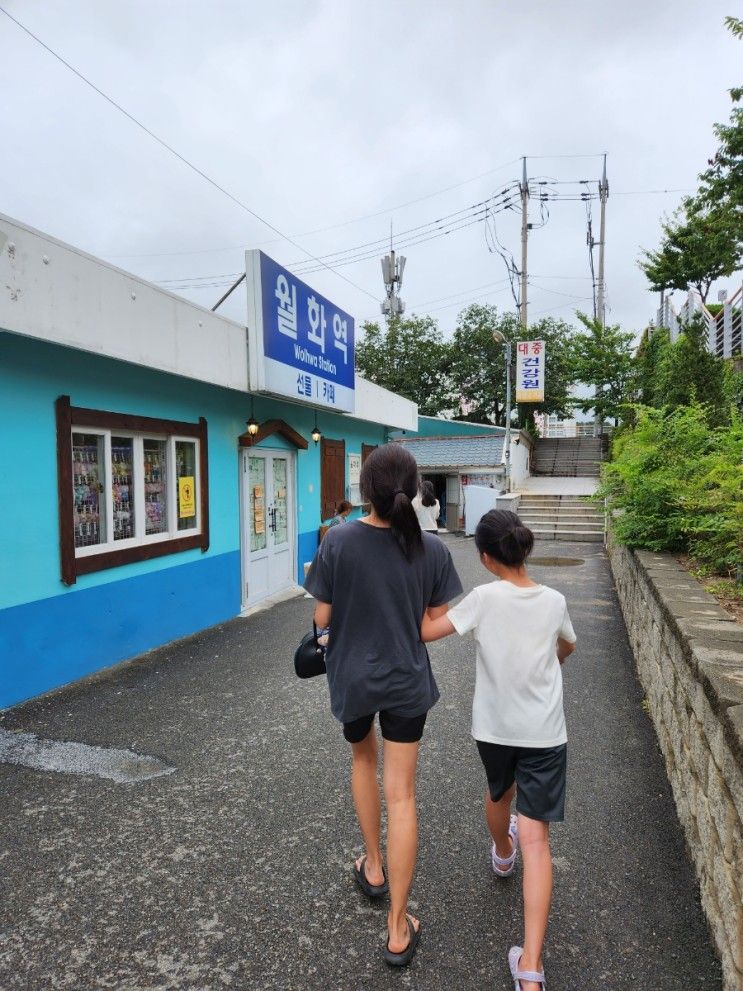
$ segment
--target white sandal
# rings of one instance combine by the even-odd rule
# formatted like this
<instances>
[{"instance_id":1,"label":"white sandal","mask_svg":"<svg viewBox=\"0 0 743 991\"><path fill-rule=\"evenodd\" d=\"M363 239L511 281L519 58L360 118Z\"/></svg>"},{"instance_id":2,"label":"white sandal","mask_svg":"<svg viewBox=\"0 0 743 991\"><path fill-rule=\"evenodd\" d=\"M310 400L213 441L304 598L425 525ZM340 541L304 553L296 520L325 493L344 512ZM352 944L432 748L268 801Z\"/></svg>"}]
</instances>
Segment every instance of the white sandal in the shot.
<instances>
[{"instance_id":1,"label":"white sandal","mask_svg":"<svg viewBox=\"0 0 743 991\"><path fill-rule=\"evenodd\" d=\"M519 963L523 954L523 948L519 946L513 946L509 951L508 958L509 966L514 983L514 991L522 991L521 984L521 980L529 981L541 984L543 989L546 988L546 983L544 971L527 971L519 969Z\"/></svg>"},{"instance_id":2,"label":"white sandal","mask_svg":"<svg viewBox=\"0 0 743 991\"><path fill-rule=\"evenodd\" d=\"M503 878L511 876L515 869L517 853L518 853L518 823L516 815L511 815L508 834L512 841L513 847L512 853L508 858L503 858L498 855L496 849L495 842L492 843L491 850L491 861L493 872L499 877Z\"/></svg>"}]
</instances>

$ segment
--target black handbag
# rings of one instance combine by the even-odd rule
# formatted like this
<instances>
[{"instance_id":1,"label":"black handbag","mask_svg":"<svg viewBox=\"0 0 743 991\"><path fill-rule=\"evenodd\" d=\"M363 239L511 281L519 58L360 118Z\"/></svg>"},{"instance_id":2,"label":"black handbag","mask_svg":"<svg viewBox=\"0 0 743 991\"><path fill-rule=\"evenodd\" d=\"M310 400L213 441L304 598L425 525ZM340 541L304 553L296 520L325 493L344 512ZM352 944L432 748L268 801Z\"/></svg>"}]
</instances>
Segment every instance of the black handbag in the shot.
<instances>
[{"instance_id":1,"label":"black handbag","mask_svg":"<svg viewBox=\"0 0 743 991\"><path fill-rule=\"evenodd\" d=\"M325 650L317 643L317 627L313 621L313 631L303 637L295 652L294 659L295 674L300 678L306 679L326 673Z\"/></svg>"}]
</instances>

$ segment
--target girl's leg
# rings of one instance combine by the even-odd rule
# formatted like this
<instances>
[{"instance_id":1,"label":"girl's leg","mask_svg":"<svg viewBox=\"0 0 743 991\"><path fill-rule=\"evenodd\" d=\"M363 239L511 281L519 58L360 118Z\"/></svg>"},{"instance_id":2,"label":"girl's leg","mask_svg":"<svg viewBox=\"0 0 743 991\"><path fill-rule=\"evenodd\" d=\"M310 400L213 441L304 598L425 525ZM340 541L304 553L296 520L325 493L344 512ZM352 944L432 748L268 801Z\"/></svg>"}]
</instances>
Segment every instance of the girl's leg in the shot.
<instances>
[{"instance_id":1,"label":"girl's leg","mask_svg":"<svg viewBox=\"0 0 743 991\"><path fill-rule=\"evenodd\" d=\"M489 789L486 789L485 798L485 814L490 833L495 843L497 855L504 859L510 857L513 851L513 843L508 833L510 822L511 805L516 786L515 782L497 802L493 801L490 795Z\"/></svg>"},{"instance_id":2,"label":"girl's leg","mask_svg":"<svg viewBox=\"0 0 743 991\"><path fill-rule=\"evenodd\" d=\"M387 810L387 868L391 907L388 919L389 937L389 949L394 953L403 952L411 939L405 916L415 866L417 846L417 821L415 795L415 780L419 743L401 743L384 740L384 787ZM417 919L413 922L418 927Z\"/></svg>"},{"instance_id":3,"label":"girl's leg","mask_svg":"<svg viewBox=\"0 0 743 991\"><path fill-rule=\"evenodd\" d=\"M370 884L380 885L384 882L384 878L380 846L381 814L380 792L377 774L377 743L375 730L373 724L367 735L362 741L352 744L352 772L351 777L352 793L357 816L364 841L366 852L365 875ZM360 867L360 859L356 866Z\"/></svg>"},{"instance_id":4,"label":"girl's leg","mask_svg":"<svg viewBox=\"0 0 743 991\"><path fill-rule=\"evenodd\" d=\"M519 814L519 839L523 862L523 886L525 931L523 953L520 964L521 969L539 971L543 969L542 952L548 921L552 890L552 864L549 840L549 824ZM541 986L535 982L521 981L523 991L541 991Z\"/></svg>"}]
</instances>

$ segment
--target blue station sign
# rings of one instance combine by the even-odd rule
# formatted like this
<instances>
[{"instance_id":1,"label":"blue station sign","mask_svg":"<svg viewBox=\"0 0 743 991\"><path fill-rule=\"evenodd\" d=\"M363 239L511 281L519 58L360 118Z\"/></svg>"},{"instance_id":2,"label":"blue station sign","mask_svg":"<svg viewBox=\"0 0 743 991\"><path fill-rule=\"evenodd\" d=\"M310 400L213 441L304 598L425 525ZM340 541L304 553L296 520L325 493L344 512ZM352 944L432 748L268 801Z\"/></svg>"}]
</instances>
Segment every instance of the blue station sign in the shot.
<instances>
[{"instance_id":1,"label":"blue station sign","mask_svg":"<svg viewBox=\"0 0 743 991\"><path fill-rule=\"evenodd\" d=\"M259 250L246 251L246 271L247 275L250 381L251 391L265 392L345 412L354 412L355 366L355 330L353 318Z\"/></svg>"}]
</instances>

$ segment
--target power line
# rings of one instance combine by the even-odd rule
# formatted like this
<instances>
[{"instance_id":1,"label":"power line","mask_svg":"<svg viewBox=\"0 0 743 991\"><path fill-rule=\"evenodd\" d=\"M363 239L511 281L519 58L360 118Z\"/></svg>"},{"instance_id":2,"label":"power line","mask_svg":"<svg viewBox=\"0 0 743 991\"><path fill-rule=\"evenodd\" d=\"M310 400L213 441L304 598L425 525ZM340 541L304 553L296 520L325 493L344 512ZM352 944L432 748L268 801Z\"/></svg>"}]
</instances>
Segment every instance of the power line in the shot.
<instances>
[{"instance_id":1,"label":"power line","mask_svg":"<svg viewBox=\"0 0 743 991\"><path fill-rule=\"evenodd\" d=\"M428 315L448 308L459 306L463 307L486 297L499 294L506 291L509 287L505 286L500 289L491 290L471 297L469 301L465 300L461 300L457 302L450 303L427 310Z\"/></svg>"},{"instance_id":2,"label":"power line","mask_svg":"<svg viewBox=\"0 0 743 991\"><path fill-rule=\"evenodd\" d=\"M423 224L405 230L396 236L396 243L402 247L418 244L466 227L478 222L489 209L501 209L508 206L511 187L506 187L493 197L479 202ZM349 264L375 257L388 239L385 237L319 256L320 260L328 262L338 267L342 264ZM160 285L201 281L203 280L236 278L239 273L222 273L214 275L172 277L155 281ZM297 274L308 274L319 269L311 262L295 261L286 265ZM496 206L491 208L491 201Z\"/></svg>"},{"instance_id":3,"label":"power line","mask_svg":"<svg viewBox=\"0 0 743 991\"><path fill-rule=\"evenodd\" d=\"M376 296L364 288L358 285L344 275L335 271L331 266L321 261L292 238L284 233L196 166L104 92L4 8L0 5L0 13L4 14L23 31L70 71L135 125L213 187L258 221L319 264L323 268L332 272L347 283L376 301Z\"/></svg>"},{"instance_id":4,"label":"power line","mask_svg":"<svg viewBox=\"0 0 743 991\"><path fill-rule=\"evenodd\" d=\"M490 289L494 287L506 284L509 280L505 279L496 282L490 283L475 287L435 299L417 303L412 308L419 308L437 303L441 303L456 297L466 296L471 293L486 289Z\"/></svg>"},{"instance_id":5,"label":"power line","mask_svg":"<svg viewBox=\"0 0 743 991\"><path fill-rule=\"evenodd\" d=\"M515 163L519 159L514 159L462 181L440 189L420 197L364 215L324 227L297 233L290 236L295 237L304 237L335 230L381 216L387 215L396 211L438 196L450 191L464 186L500 171ZM234 250L242 250L277 243L277 240L270 240L253 245L242 244L222 247L185 251L128 254L116 254L106 255L110 258L128 258L173 257L224 252Z\"/></svg>"}]
</instances>

